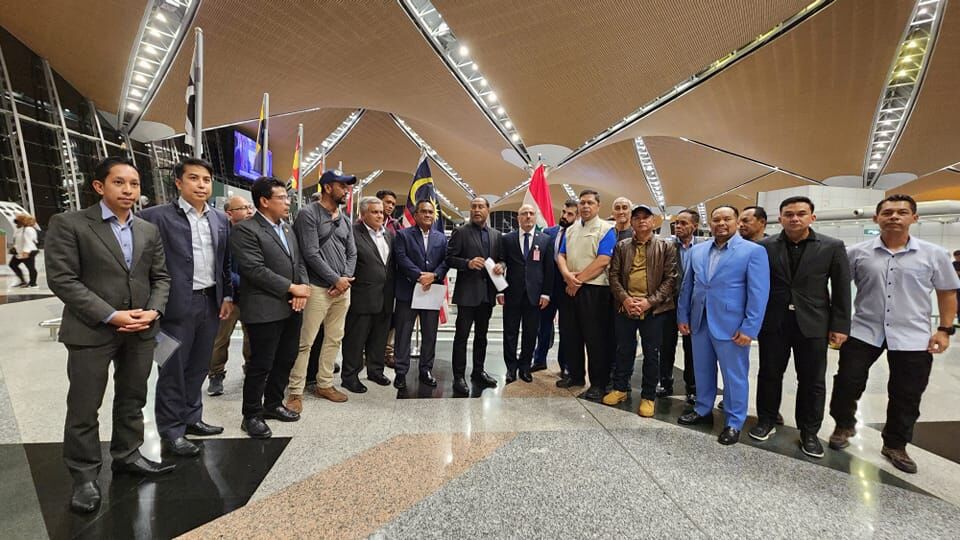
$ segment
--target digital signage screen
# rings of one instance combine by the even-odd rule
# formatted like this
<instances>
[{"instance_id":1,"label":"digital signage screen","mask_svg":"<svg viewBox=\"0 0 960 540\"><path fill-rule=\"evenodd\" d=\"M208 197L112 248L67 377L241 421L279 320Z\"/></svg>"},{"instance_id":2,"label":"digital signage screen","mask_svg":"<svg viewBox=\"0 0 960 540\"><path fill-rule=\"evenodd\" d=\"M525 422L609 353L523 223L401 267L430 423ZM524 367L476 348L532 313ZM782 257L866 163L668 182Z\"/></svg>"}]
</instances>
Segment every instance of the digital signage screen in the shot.
<instances>
[{"instance_id":1,"label":"digital signage screen","mask_svg":"<svg viewBox=\"0 0 960 540\"><path fill-rule=\"evenodd\" d=\"M272 176L272 152L268 151L267 170L264 174L255 169L254 165L256 161L256 141L250 138L238 131L234 131L234 175L253 180L255 180L261 176Z\"/></svg>"}]
</instances>

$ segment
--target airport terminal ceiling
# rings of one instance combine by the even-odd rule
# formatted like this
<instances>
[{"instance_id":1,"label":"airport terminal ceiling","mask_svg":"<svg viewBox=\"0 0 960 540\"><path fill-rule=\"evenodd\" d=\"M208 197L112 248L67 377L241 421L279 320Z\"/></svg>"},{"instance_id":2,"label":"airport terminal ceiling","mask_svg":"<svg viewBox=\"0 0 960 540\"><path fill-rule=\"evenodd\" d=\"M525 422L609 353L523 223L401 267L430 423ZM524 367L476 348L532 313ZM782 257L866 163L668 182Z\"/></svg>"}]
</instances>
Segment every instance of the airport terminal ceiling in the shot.
<instances>
[{"instance_id":1,"label":"airport terminal ceiling","mask_svg":"<svg viewBox=\"0 0 960 540\"><path fill-rule=\"evenodd\" d=\"M292 155L297 124L304 124L306 149L315 148L351 111L367 111L327 159L362 177L383 170L373 184L405 191L420 151L394 119L403 119L476 193L501 198L499 209L515 209L523 193L512 191L530 177L526 166L543 151L549 174L554 205L560 206L569 188L595 187L606 197L625 195L638 202L659 204L638 156L636 138L642 137L661 184L664 208L731 200L749 205L761 190L865 175L878 104L888 88L907 31L918 19L916 2L908 0L752 1L586 1L582 2L409 0L373 2L293 2L280 4L258 0L202 0L183 42L143 119L183 132L184 92L193 50L193 27L204 32L204 127L244 123L239 129L252 133L263 92L270 92L271 145L277 165L285 165ZM0 13L0 23L109 116L123 109L124 80L146 3L112 1L78 2L42 0L13 2ZM905 190L922 198L960 198L960 184L949 167L960 161L959 110L954 106L960 58L960 4L951 1L938 16L939 31L930 37L914 97L879 173L908 173ZM463 208L471 195L432 162L438 189ZM455 50L441 50L437 44L455 44Z\"/></svg>"}]
</instances>

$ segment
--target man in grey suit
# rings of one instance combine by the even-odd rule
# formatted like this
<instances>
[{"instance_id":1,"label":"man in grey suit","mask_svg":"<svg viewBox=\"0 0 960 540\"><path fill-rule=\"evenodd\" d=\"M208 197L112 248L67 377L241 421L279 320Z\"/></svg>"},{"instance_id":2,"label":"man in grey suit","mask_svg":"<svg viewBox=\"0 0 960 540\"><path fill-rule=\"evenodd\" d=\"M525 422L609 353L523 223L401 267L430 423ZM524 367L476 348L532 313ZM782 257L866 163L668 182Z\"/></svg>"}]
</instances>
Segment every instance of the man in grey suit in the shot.
<instances>
[{"instance_id":1,"label":"man in grey suit","mask_svg":"<svg viewBox=\"0 0 960 540\"><path fill-rule=\"evenodd\" d=\"M157 382L155 408L157 425L164 452L181 457L191 457L200 454L200 448L184 436L209 436L223 433L223 428L205 423L202 418L202 386L207 374L220 319L228 319L233 308L232 298L233 292L230 257L228 248L230 225L225 212L208 206L207 201L212 191L212 166L202 159L188 158L175 166L175 183L180 195L176 201L146 209L140 213L141 217L157 226L160 232L172 282L164 318L160 323L162 331L179 342L179 346L160 368Z\"/></svg>"},{"instance_id":2,"label":"man in grey suit","mask_svg":"<svg viewBox=\"0 0 960 540\"><path fill-rule=\"evenodd\" d=\"M59 339L68 349L67 369L69 382L64 438L64 460L74 480L71 508L78 512L93 512L99 508L101 497L97 480L101 466L98 413L107 383L110 363L114 363L113 431L110 450L113 470L151 476L170 472L174 467L149 461L140 454L144 427L142 411L147 399L147 379L150 373L158 326L155 321L164 309L170 285L160 236L156 227L133 216L131 209L140 196L139 173L133 163L125 158L111 157L98 164L91 185L103 199L83 211L53 215L46 237L47 278L50 288L64 303Z\"/></svg>"},{"instance_id":3,"label":"man in grey suit","mask_svg":"<svg viewBox=\"0 0 960 540\"><path fill-rule=\"evenodd\" d=\"M357 258L353 284L351 288L352 297L346 320L342 351L343 359L342 386L355 394L366 392L367 388L359 381L358 376L366 358L367 379L385 387L392 382L383 373L385 361L385 350L394 306L394 273L393 248L394 234L384 226L384 203L376 197L363 197L359 204L361 220L353 226L353 236L356 247Z\"/></svg>"}]
</instances>

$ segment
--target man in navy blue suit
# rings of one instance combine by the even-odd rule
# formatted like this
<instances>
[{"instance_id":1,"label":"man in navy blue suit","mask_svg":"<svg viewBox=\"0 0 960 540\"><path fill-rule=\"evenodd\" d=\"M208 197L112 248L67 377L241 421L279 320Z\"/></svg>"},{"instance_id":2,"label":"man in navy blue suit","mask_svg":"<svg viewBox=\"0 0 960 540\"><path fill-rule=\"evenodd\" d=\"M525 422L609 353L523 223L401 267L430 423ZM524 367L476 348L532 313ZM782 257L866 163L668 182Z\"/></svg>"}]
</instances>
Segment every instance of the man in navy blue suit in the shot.
<instances>
[{"instance_id":1,"label":"man in navy blue suit","mask_svg":"<svg viewBox=\"0 0 960 540\"><path fill-rule=\"evenodd\" d=\"M547 355L554 343L554 319L558 312L561 296L565 294L562 287L552 287L550 303L541 311L537 342L533 358L532 373L547 368ZM552 276L553 284L562 283L562 277L555 263L560 244L566 230L576 219L578 212L578 202L573 199L568 199L561 214L558 225L544 229L543 233L550 238L551 246L550 256L553 264ZM558 360L561 376L566 375L567 370L562 344L558 349ZM562 311L559 317L563 317Z\"/></svg>"},{"instance_id":2,"label":"man in navy blue suit","mask_svg":"<svg viewBox=\"0 0 960 540\"><path fill-rule=\"evenodd\" d=\"M503 237L502 248L507 271L506 276L508 288L496 298L504 307L504 359L507 369L506 381L509 385L518 377L525 382L532 382L531 370L533 354L541 312L549 305L553 282L552 239L542 232L535 231L536 213L532 205L526 204L518 209L519 230L511 232ZM521 352L518 360L517 347L522 324Z\"/></svg>"},{"instance_id":3,"label":"man in navy blue suit","mask_svg":"<svg viewBox=\"0 0 960 540\"><path fill-rule=\"evenodd\" d=\"M197 456L201 448L186 439L184 435L207 436L220 434L224 428L207 424L202 420L202 386L209 369L209 364L220 321L229 317L233 308L232 301L233 292L229 249L230 224L225 212L208 206L207 202L212 190L212 166L205 160L190 158L178 164L175 169L175 182L180 194L176 201L143 210L141 217L157 226L161 235L171 280L170 295L160 325L163 332L177 340L180 345L160 369L156 390L155 414L164 452L179 456Z\"/></svg>"},{"instance_id":4,"label":"man in navy blue suit","mask_svg":"<svg viewBox=\"0 0 960 540\"><path fill-rule=\"evenodd\" d=\"M433 203L427 199L416 202L414 217L416 226L401 230L397 235L394 244L394 256L396 263L395 292L396 304L394 313L395 329L395 389L406 390L406 374L410 367L410 356L411 336L415 319L419 316L421 337L419 366L420 382L433 388L438 384L432 374L439 319L439 310L411 309L414 286L428 289L432 286L442 286L448 269L446 264L447 240L442 232L434 229L435 211Z\"/></svg>"},{"instance_id":5,"label":"man in navy blue suit","mask_svg":"<svg viewBox=\"0 0 960 540\"><path fill-rule=\"evenodd\" d=\"M765 247L744 239L736 233L738 209L728 206L720 206L712 210L710 224L714 239L694 246L690 249L690 264L685 266L678 309L678 328L683 335L692 334L697 392L694 410L682 415L678 423L687 425L712 422L712 411L716 396L717 368L718 363L723 377L726 424L717 442L728 446L738 442L747 411L749 392L749 355L751 342L759 335L770 291L770 271Z\"/></svg>"}]
</instances>

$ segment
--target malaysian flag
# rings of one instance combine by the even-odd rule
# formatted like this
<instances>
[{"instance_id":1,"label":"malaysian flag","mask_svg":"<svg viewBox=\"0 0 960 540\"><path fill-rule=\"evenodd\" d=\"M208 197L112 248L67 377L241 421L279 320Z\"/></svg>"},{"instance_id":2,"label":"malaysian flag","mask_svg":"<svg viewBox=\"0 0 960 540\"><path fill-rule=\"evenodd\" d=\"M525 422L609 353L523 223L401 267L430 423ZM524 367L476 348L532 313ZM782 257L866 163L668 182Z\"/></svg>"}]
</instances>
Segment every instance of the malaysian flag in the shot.
<instances>
[{"instance_id":1,"label":"malaysian flag","mask_svg":"<svg viewBox=\"0 0 960 540\"><path fill-rule=\"evenodd\" d=\"M202 155L202 141L195 140L195 130L198 125L198 113L197 109L198 91L198 87L201 81L202 72L200 58L201 53L197 42L195 44L192 63L185 95L186 107L185 130L185 144L194 149L194 155Z\"/></svg>"}]
</instances>

